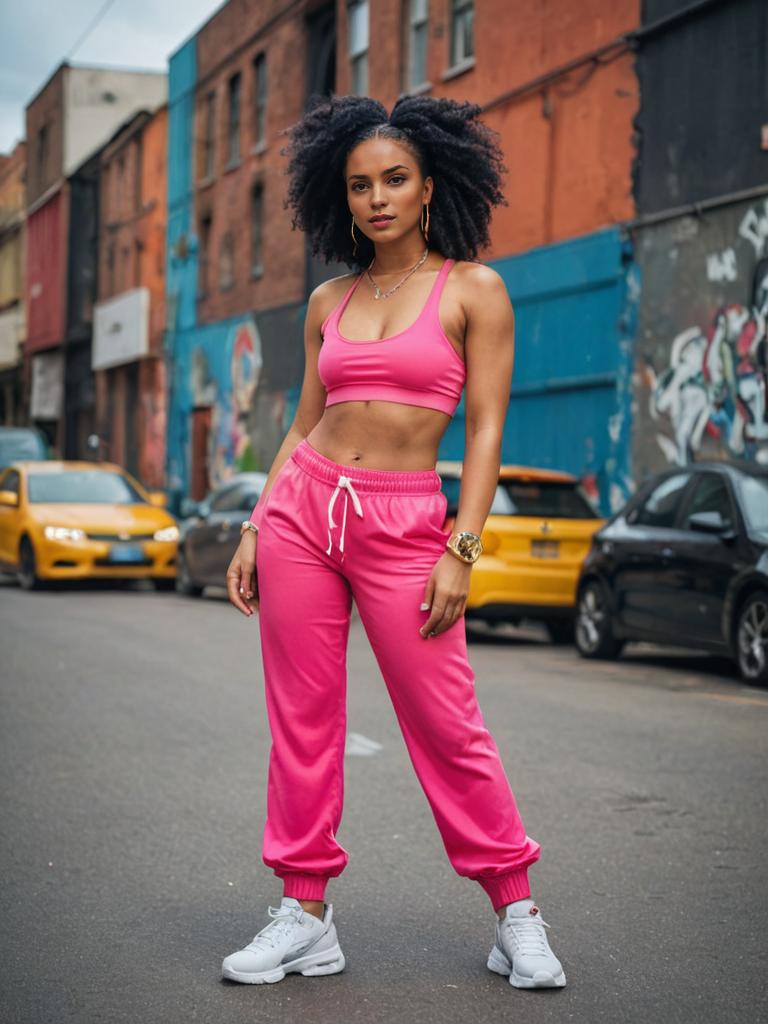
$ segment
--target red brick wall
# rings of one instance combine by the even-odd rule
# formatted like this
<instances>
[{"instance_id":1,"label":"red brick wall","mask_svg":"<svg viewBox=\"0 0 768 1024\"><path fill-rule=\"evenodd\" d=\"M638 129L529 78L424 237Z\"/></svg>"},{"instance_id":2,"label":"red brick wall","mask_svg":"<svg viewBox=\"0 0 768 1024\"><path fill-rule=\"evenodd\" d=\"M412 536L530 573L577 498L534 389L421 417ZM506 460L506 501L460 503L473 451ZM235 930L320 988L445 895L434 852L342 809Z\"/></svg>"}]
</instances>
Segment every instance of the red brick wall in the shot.
<instances>
[{"instance_id":1,"label":"red brick wall","mask_svg":"<svg viewBox=\"0 0 768 1024\"><path fill-rule=\"evenodd\" d=\"M505 193L510 206L495 209L491 232L492 248L482 256L488 260L591 231L635 214L631 190L631 169L634 153L632 122L640 103L632 53L627 52L614 61L596 66L585 65L551 83L546 108L542 91L483 112L482 119L498 132L508 170ZM531 0L511 5L507 0L484 0L475 4L474 36L475 66L447 80L441 80L449 65L450 0L431 0L427 57L428 94L483 104L612 40L640 24L640 0L579 0L551 0L545 5ZM390 109L404 86L404 41L398 29L398 4L370 4L369 93ZM346 93L350 87L345 0L337 0L337 92Z\"/></svg>"},{"instance_id":2,"label":"red brick wall","mask_svg":"<svg viewBox=\"0 0 768 1024\"><path fill-rule=\"evenodd\" d=\"M208 295L199 301L198 314L202 322L213 322L254 308L270 308L304 299L304 237L299 231L291 231L289 213L282 208L285 194L285 158L278 154L285 141L277 132L300 117L304 101L305 40L301 8L291 8L291 16L278 16L285 5L276 1L259 3L254 0L233 0L205 25L198 36L198 79L195 136L199 147L203 134L206 95L212 90L216 93L216 151L215 172L211 183L200 182L199 149L193 163L197 186L194 227L198 230L203 215L211 215L210 275L211 285ZM238 70L242 74L240 164L227 170L228 79ZM264 49L267 54L267 83L266 146L259 151L255 148L254 57ZM251 189L257 179L264 184L263 275L254 278L251 273ZM234 284L225 291L219 287L220 254L225 234L230 233L234 246Z\"/></svg>"},{"instance_id":3,"label":"red brick wall","mask_svg":"<svg viewBox=\"0 0 768 1024\"><path fill-rule=\"evenodd\" d=\"M60 67L26 108L26 136L28 147L27 206L31 205L51 186L61 177L63 163L64 127L63 119L64 81L67 71L66 67ZM48 157L45 167L41 166L39 158L39 133L43 125L47 125Z\"/></svg>"},{"instance_id":4,"label":"red brick wall","mask_svg":"<svg viewBox=\"0 0 768 1024\"><path fill-rule=\"evenodd\" d=\"M64 265L66 250L66 187L27 218L27 263L26 276L27 330L26 349L31 352L62 344L64 332L64 286L65 278Z\"/></svg>"}]
</instances>

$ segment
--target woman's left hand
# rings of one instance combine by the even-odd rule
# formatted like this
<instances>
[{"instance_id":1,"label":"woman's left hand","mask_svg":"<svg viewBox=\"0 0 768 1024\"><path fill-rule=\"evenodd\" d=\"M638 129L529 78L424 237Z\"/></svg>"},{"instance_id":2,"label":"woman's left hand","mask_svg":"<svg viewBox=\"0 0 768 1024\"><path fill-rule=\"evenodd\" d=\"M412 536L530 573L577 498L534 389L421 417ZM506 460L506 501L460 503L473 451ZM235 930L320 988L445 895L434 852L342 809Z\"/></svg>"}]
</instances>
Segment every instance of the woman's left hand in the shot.
<instances>
[{"instance_id":1,"label":"woman's left hand","mask_svg":"<svg viewBox=\"0 0 768 1024\"><path fill-rule=\"evenodd\" d=\"M430 609L430 614L426 622L418 631L427 640L431 634L437 635L448 629L461 617L464 612L469 592L470 576L472 568L471 563L464 563L447 550L436 563L425 588L423 610Z\"/></svg>"}]
</instances>

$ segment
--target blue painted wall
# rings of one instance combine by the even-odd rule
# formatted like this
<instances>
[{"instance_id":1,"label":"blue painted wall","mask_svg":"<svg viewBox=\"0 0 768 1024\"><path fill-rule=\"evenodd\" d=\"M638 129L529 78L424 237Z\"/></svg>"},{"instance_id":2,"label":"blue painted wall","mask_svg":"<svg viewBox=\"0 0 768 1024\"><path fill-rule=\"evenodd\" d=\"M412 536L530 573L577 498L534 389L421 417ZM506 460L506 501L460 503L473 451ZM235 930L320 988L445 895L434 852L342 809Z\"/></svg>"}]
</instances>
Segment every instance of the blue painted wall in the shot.
<instances>
[{"instance_id":1,"label":"blue painted wall","mask_svg":"<svg viewBox=\"0 0 768 1024\"><path fill-rule=\"evenodd\" d=\"M515 312L515 360L511 397L502 446L502 462L565 470L594 480L603 514L619 506L632 491L630 476L630 380L639 288L638 271L629 246L613 228L490 263L505 281ZM462 459L465 439L464 403L463 398L441 444L440 458Z\"/></svg>"}]
</instances>

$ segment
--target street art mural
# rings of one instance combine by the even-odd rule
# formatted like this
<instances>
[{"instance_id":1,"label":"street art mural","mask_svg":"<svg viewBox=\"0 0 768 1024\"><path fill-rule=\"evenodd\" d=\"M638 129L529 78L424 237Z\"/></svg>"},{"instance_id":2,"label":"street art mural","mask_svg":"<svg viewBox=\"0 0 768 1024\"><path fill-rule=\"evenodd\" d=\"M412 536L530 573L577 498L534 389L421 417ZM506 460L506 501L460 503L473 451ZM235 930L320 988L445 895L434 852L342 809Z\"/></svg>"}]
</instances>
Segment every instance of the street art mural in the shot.
<instances>
[{"instance_id":1,"label":"street art mural","mask_svg":"<svg viewBox=\"0 0 768 1024\"><path fill-rule=\"evenodd\" d=\"M224 343L225 359L218 359L219 374L212 372L209 346L202 341L193 347L191 361L191 394L193 407L209 407L211 411L206 454L208 478L211 487L217 487L236 473L260 468L255 458L248 428L248 417L263 365L260 334L254 321L250 318L229 328ZM191 449L188 453L188 462L192 460Z\"/></svg>"},{"instance_id":2,"label":"street art mural","mask_svg":"<svg viewBox=\"0 0 768 1024\"><path fill-rule=\"evenodd\" d=\"M677 224L677 233L654 232L654 245L644 245L648 267L642 302L640 346L637 374L638 393L646 395L645 409L639 404L637 449L646 470L661 468L649 445L650 439L663 462L682 465L707 458L741 458L768 464L768 199L737 212L723 210L711 215L711 222L695 229ZM706 233L725 233L732 221L732 243L709 251L706 246ZM664 342L659 332L686 318L687 322ZM659 271L666 264L670 275L663 281ZM662 238L670 244L665 253Z\"/></svg>"}]
</instances>

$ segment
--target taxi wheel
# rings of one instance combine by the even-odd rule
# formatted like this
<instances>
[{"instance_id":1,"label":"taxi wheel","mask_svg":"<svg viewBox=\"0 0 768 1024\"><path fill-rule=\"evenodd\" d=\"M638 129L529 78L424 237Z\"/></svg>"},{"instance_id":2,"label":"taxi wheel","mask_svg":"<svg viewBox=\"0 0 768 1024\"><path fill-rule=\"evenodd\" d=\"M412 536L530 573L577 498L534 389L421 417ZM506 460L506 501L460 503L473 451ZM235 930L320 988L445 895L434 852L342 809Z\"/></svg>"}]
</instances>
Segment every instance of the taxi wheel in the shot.
<instances>
[{"instance_id":1,"label":"taxi wheel","mask_svg":"<svg viewBox=\"0 0 768 1024\"><path fill-rule=\"evenodd\" d=\"M612 659L618 656L624 645L624 641L614 636L612 629L610 608L606 587L601 581L592 579L581 588L578 597L574 639L577 649L584 658Z\"/></svg>"},{"instance_id":2,"label":"taxi wheel","mask_svg":"<svg viewBox=\"0 0 768 1024\"><path fill-rule=\"evenodd\" d=\"M20 548L19 567L17 574L18 581L22 589L29 591L42 589L43 583L37 574L36 561L34 549L31 542L28 537L24 537L21 542Z\"/></svg>"}]
</instances>

